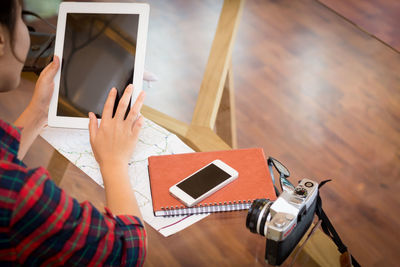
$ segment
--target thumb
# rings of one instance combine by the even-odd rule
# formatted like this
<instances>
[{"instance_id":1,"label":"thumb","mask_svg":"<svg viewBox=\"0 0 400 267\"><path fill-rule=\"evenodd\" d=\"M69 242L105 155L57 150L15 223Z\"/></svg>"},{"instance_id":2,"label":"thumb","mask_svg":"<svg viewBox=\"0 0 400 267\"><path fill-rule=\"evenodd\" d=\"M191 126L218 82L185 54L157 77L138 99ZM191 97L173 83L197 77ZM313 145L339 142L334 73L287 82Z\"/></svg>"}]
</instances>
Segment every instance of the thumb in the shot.
<instances>
[{"instance_id":1,"label":"thumb","mask_svg":"<svg viewBox=\"0 0 400 267\"><path fill-rule=\"evenodd\" d=\"M53 58L53 60L51 64L49 64L49 71L48 69L49 75L51 75L53 77L55 76L58 70L60 65L60 61L58 56L54 55Z\"/></svg>"},{"instance_id":2,"label":"thumb","mask_svg":"<svg viewBox=\"0 0 400 267\"><path fill-rule=\"evenodd\" d=\"M45 79L53 80L58 70L60 65L60 61L58 57L59 56L54 55L53 60L50 64L48 64L42 72L40 76L41 76Z\"/></svg>"},{"instance_id":3,"label":"thumb","mask_svg":"<svg viewBox=\"0 0 400 267\"><path fill-rule=\"evenodd\" d=\"M98 122L96 117L93 112L89 112L89 128L90 140L92 144L94 140L94 139L96 136L98 128Z\"/></svg>"}]
</instances>

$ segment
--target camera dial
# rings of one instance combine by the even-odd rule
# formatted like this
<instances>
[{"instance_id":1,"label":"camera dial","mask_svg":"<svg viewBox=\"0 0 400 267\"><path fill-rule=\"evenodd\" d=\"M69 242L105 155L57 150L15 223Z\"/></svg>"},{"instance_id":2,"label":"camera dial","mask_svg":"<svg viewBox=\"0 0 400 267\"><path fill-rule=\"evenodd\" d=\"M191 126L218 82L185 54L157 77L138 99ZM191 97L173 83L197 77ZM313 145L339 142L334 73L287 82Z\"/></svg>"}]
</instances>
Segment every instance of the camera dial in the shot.
<instances>
[{"instance_id":1,"label":"camera dial","mask_svg":"<svg viewBox=\"0 0 400 267\"><path fill-rule=\"evenodd\" d=\"M280 218L278 219L273 222L275 227L282 228L284 225L285 227L286 222L285 218Z\"/></svg>"},{"instance_id":2,"label":"camera dial","mask_svg":"<svg viewBox=\"0 0 400 267\"><path fill-rule=\"evenodd\" d=\"M312 187L313 187L314 184L311 182L305 182L305 186L309 188Z\"/></svg>"},{"instance_id":3,"label":"camera dial","mask_svg":"<svg viewBox=\"0 0 400 267\"><path fill-rule=\"evenodd\" d=\"M302 187L296 187L294 193L299 196L303 198L307 197L308 193L307 189L306 189Z\"/></svg>"}]
</instances>

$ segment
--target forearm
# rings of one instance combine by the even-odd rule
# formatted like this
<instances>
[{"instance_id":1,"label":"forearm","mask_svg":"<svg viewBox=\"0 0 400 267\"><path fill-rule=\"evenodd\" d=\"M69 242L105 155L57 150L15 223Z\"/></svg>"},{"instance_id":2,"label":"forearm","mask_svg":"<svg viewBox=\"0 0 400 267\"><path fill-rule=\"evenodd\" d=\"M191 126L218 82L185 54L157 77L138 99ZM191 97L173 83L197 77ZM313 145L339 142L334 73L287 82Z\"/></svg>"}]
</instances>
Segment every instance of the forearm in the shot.
<instances>
[{"instance_id":1,"label":"forearm","mask_svg":"<svg viewBox=\"0 0 400 267\"><path fill-rule=\"evenodd\" d=\"M114 164L109 163L104 165L100 167L103 178L106 195L107 207L111 210L114 215L133 215L138 217L142 220L142 216L135 197L134 192L131 185L128 174L128 165Z\"/></svg>"},{"instance_id":2,"label":"forearm","mask_svg":"<svg viewBox=\"0 0 400 267\"><path fill-rule=\"evenodd\" d=\"M23 159L28 150L45 125L46 123L46 116L39 111L35 111L30 105L24 111L14 123L15 126L22 128L20 146L18 154L18 159Z\"/></svg>"}]
</instances>

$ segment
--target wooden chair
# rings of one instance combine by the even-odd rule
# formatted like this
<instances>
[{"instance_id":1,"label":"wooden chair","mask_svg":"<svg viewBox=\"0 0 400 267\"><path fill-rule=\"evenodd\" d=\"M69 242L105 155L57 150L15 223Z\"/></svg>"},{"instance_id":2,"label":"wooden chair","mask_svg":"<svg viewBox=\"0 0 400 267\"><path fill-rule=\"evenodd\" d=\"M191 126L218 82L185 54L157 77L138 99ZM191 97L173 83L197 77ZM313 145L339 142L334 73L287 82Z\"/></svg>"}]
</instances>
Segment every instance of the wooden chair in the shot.
<instances>
[{"instance_id":1,"label":"wooden chair","mask_svg":"<svg viewBox=\"0 0 400 267\"><path fill-rule=\"evenodd\" d=\"M235 108L232 67L231 63L233 46L241 14L243 9L244 0L225 0L222 9L205 72L201 85L192 120L190 124L182 122L147 106L142 107L142 114L147 118L153 121L179 136L183 141L197 151L206 151L230 149L237 147L236 127L235 118Z\"/></svg>"}]
</instances>

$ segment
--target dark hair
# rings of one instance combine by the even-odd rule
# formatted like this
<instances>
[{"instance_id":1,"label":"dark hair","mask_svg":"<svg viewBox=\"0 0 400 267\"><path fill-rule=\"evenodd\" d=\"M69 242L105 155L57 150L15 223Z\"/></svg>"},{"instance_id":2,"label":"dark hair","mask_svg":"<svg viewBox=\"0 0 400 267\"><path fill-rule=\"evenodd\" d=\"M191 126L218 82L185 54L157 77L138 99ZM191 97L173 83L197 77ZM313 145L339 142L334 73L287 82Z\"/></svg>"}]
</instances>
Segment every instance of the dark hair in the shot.
<instances>
[{"instance_id":1,"label":"dark hair","mask_svg":"<svg viewBox=\"0 0 400 267\"><path fill-rule=\"evenodd\" d=\"M1 24L6 27L9 32L10 38L11 51L15 58L22 63L24 63L24 60L19 59L14 50L14 38L15 34L14 33L17 17L17 3L18 1L21 5L21 0L0 0L0 24Z\"/></svg>"},{"instance_id":2,"label":"dark hair","mask_svg":"<svg viewBox=\"0 0 400 267\"><path fill-rule=\"evenodd\" d=\"M0 24L1 24L7 28L10 34L11 42L13 41L14 31L16 22L17 14L17 1L15 0L0 0Z\"/></svg>"}]
</instances>

